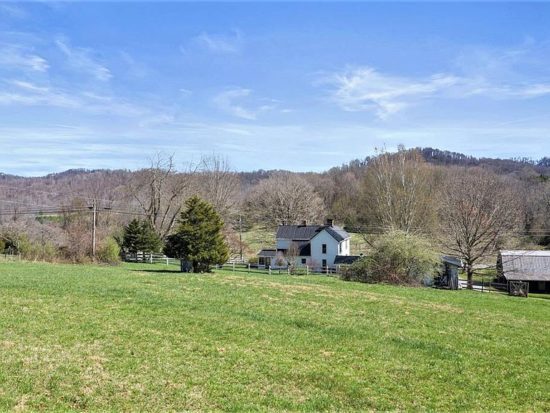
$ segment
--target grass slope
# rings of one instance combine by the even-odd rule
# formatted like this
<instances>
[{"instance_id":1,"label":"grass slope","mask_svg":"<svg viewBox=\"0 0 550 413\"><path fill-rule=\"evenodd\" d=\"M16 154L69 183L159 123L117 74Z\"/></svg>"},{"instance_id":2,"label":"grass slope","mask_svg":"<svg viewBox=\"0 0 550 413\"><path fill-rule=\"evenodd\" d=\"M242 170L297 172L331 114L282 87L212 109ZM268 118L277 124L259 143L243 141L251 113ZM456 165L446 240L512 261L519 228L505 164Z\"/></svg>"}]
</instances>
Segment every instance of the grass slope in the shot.
<instances>
[{"instance_id":1,"label":"grass slope","mask_svg":"<svg viewBox=\"0 0 550 413\"><path fill-rule=\"evenodd\" d=\"M226 273L199 275L173 273L159 265L126 265L119 267L78 266L25 263L1 263L0 274L0 409L81 410L290 410L295 411L393 409L550 411L550 301L462 291L456 292L349 283L319 276L300 277L251 275Z\"/></svg>"}]
</instances>

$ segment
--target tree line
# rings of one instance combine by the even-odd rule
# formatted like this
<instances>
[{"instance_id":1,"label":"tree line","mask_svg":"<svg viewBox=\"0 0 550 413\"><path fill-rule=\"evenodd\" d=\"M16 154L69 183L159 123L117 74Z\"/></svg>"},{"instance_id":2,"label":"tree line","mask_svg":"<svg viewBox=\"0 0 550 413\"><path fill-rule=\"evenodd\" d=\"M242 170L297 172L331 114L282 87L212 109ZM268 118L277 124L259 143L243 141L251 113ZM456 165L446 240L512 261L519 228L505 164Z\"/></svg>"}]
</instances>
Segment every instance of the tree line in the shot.
<instances>
[{"instance_id":1,"label":"tree line","mask_svg":"<svg viewBox=\"0 0 550 413\"><path fill-rule=\"evenodd\" d=\"M145 223L164 245L177 227L186 201L196 196L210 204L225 224L222 230L231 255L243 250L249 255L253 253L239 239L239 232L259 227L272 231L279 223L320 223L328 216L351 231L360 232L371 245L377 236L394 230L429 238L440 251L462 256L470 273L476 264L495 253L496 249L507 247L537 248L550 246L550 173L546 161L478 159L435 149L401 149L396 152L378 151L375 156L353 161L322 173L296 173L284 171L235 172L226 158L216 155L204 157L197 163L178 163L173 156L157 154L151 159L148 167L137 171L118 170L74 171L37 178L24 178L0 175L0 250L21 252L32 259L60 259L83 261L90 259L92 215L90 205L97 202L96 234L100 251L113 250L113 242L122 248L123 230L135 219ZM54 213L48 212L54 206L59 209Z\"/></svg>"}]
</instances>

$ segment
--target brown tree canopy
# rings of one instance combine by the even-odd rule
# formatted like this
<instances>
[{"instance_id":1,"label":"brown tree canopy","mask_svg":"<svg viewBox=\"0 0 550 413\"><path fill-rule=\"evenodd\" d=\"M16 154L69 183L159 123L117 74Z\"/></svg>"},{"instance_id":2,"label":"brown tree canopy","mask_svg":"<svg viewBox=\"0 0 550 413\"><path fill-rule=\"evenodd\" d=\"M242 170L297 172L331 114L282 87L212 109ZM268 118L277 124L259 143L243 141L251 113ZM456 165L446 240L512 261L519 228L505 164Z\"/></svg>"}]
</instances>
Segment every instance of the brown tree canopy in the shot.
<instances>
[{"instance_id":1,"label":"brown tree canopy","mask_svg":"<svg viewBox=\"0 0 550 413\"><path fill-rule=\"evenodd\" d=\"M325 206L321 198L314 190L312 185L299 175L288 173L279 173L265 180L260 181L249 193L246 200L246 207L247 213L254 221L267 227L272 228L283 222L290 224L298 224L304 221L311 223L321 222L325 214Z\"/></svg>"},{"instance_id":2,"label":"brown tree canopy","mask_svg":"<svg viewBox=\"0 0 550 413\"><path fill-rule=\"evenodd\" d=\"M171 231L186 199L190 197L194 190L193 171L177 172L174 162L173 157L157 154L151 161L150 167L134 173L128 186L131 197L141 211L154 228L161 239L165 239Z\"/></svg>"},{"instance_id":3,"label":"brown tree canopy","mask_svg":"<svg viewBox=\"0 0 550 413\"><path fill-rule=\"evenodd\" d=\"M491 172L479 168L469 169L457 169L449 172L443 186L440 213L440 224L443 243L447 252L459 256L464 261L468 277L468 285L471 289L474 270L474 264L483 258L495 253L498 248L518 229L521 219L521 209L517 194L509 182Z\"/></svg>"},{"instance_id":4,"label":"brown tree canopy","mask_svg":"<svg viewBox=\"0 0 550 413\"><path fill-rule=\"evenodd\" d=\"M383 152L369 162L366 172L364 183L364 204L366 208L367 221L370 226L375 226L386 231L397 230L407 232L429 232L435 223L435 172L433 167L425 163L418 151L409 151L402 149L395 153Z\"/></svg>"}]
</instances>

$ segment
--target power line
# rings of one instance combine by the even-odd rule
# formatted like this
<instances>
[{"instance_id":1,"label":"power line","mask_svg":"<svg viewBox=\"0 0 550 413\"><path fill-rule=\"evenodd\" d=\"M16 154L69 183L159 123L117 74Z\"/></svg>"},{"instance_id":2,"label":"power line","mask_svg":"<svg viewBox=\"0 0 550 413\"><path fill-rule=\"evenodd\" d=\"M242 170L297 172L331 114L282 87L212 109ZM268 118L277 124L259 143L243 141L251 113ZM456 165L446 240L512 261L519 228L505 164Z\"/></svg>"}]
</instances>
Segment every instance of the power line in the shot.
<instances>
[{"instance_id":1,"label":"power line","mask_svg":"<svg viewBox=\"0 0 550 413\"><path fill-rule=\"evenodd\" d=\"M121 201L112 200L108 199L93 197L86 196L76 192L67 192L49 191L30 188L23 188L14 186L4 185L0 184L0 188L4 188L9 190L20 191L25 191L50 195L59 195L68 196L70 195L77 196L84 199L94 201L92 200L103 201L107 203L120 203Z\"/></svg>"}]
</instances>

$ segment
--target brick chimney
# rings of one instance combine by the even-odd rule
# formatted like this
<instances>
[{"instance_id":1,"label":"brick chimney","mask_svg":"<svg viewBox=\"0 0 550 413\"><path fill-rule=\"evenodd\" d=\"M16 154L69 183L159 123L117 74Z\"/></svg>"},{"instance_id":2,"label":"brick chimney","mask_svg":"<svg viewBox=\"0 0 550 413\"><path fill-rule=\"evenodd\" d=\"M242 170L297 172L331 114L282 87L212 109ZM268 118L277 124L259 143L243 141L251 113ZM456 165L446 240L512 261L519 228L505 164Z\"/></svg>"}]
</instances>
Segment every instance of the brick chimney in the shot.
<instances>
[{"instance_id":1,"label":"brick chimney","mask_svg":"<svg viewBox=\"0 0 550 413\"><path fill-rule=\"evenodd\" d=\"M305 220L303 220L301 224L303 226L307 226L307 221Z\"/></svg>"},{"instance_id":2,"label":"brick chimney","mask_svg":"<svg viewBox=\"0 0 550 413\"><path fill-rule=\"evenodd\" d=\"M326 221L326 225L332 227L333 225L333 219L328 219L327 217Z\"/></svg>"}]
</instances>

